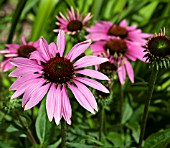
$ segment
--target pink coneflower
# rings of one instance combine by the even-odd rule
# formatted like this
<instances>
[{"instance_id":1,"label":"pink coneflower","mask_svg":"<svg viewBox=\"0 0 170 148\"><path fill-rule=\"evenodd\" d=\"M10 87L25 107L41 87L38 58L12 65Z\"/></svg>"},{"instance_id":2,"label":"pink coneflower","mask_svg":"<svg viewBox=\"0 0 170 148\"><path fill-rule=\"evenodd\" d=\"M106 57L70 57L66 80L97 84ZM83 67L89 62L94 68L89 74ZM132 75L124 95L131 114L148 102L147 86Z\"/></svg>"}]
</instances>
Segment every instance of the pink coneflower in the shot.
<instances>
[{"instance_id":1,"label":"pink coneflower","mask_svg":"<svg viewBox=\"0 0 170 148\"><path fill-rule=\"evenodd\" d=\"M128 22L126 20L122 20L118 26L112 23L113 22L106 21L102 21L98 22L93 26L92 27L87 29L87 30L89 33L89 35L87 35L88 40L89 38L93 40L93 41L106 40L107 40L113 37L120 37L121 39L130 41L139 43L141 45L145 45L147 41L144 39L151 36L151 34L145 33L143 33L141 29L137 29L137 27L136 25L130 26L128 26Z\"/></svg>"},{"instance_id":2,"label":"pink coneflower","mask_svg":"<svg viewBox=\"0 0 170 148\"><path fill-rule=\"evenodd\" d=\"M86 56L82 57L78 60L75 60L91 45L90 41L86 41L79 43L72 47L72 48L68 54L64 56L65 44L65 38L64 31L59 31L57 42L58 50L54 42L48 45L45 39L41 38L40 41L40 51L35 51L31 54L30 59L24 58L16 58L11 61L18 68L9 75L13 77L18 77L18 78L9 89L17 91L11 96L12 99L17 97L23 94L22 105L25 110L30 109L41 101L43 97L47 94L46 103L47 114L50 121L54 118L57 125L58 125L63 115L68 124L71 124L71 117L72 111L69 98L67 94L68 87L72 92L79 104L92 113L95 113L94 110L98 111L97 110L97 104L95 99L93 95L89 89L85 85L91 86L93 88L104 92L109 94L109 92L102 84L95 80L88 78L90 77L95 78L101 80L108 80L108 77L101 73L95 70L87 69L83 68L87 66L97 65L102 63L108 61L108 59L95 56ZM83 77L83 75L88 76L88 77Z\"/></svg>"},{"instance_id":3,"label":"pink coneflower","mask_svg":"<svg viewBox=\"0 0 170 148\"><path fill-rule=\"evenodd\" d=\"M135 42L131 42L126 40L124 40L118 37L112 37L112 39L110 39L103 41L98 41L91 45L91 49L92 49L94 55L101 55L102 53L106 53L107 57L109 57L109 59L110 63L114 63L114 65L116 65L120 82L122 85L125 81L126 77L126 70L132 83L134 83L134 74L133 69L129 61L127 60L135 61L138 59L142 61L145 61L146 58L143 58L145 54L143 51L144 51L143 47L139 44ZM116 58L116 62L115 64L115 60ZM107 66L106 64L105 66Z\"/></svg>"},{"instance_id":4,"label":"pink coneflower","mask_svg":"<svg viewBox=\"0 0 170 148\"><path fill-rule=\"evenodd\" d=\"M39 40L38 40L35 42L30 42L28 43L26 42L24 37L22 37L22 44L24 45L14 44L7 44L6 47L8 47L4 50L0 50L0 54L3 54L5 58L0 64L0 69L4 70L2 71L7 71L15 66L10 63L10 61L11 59L17 57L22 57L29 58L31 52L32 52L39 49Z\"/></svg>"},{"instance_id":5,"label":"pink coneflower","mask_svg":"<svg viewBox=\"0 0 170 148\"><path fill-rule=\"evenodd\" d=\"M79 31L83 29L83 28L89 24L89 21L91 18L92 17L90 13L89 12L86 16L82 16L81 13L80 15L78 9L75 14L74 10L72 6L70 10L69 9L66 15L66 17L61 13L60 12L60 16L57 16L58 22L56 23L59 27L60 29L56 29L53 31L57 32L61 29L70 34L74 35L75 34Z\"/></svg>"}]
</instances>

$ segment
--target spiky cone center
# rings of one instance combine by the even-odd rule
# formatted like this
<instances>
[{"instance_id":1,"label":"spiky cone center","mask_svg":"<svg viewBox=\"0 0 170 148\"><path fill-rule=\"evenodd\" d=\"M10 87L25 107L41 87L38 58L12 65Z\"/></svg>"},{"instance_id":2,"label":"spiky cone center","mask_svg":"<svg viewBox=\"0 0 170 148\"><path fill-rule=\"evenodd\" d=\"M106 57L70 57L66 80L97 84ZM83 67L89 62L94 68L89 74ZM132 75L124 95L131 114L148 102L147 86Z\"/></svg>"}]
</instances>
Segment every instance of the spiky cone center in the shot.
<instances>
[{"instance_id":1,"label":"spiky cone center","mask_svg":"<svg viewBox=\"0 0 170 148\"><path fill-rule=\"evenodd\" d=\"M154 57L158 57L163 58L170 57L170 38L169 38L165 36L157 36L150 38L147 44L147 47L146 47L149 53L151 53Z\"/></svg>"},{"instance_id":2,"label":"spiky cone center","mask_svg":"<svg viewBox=\"0 0 170 148\"><path fill-rule=\"evenodd\" d=\"M127 52L128 46L127 48L126 42L120 39L112 39L108 41L107 41L105 45L105 49L106 51L109 50L109 52L112 56L113 55L116 53L120 56L122 53L123 55Z\"/></svg>"},{"instance_id":3,"label":"spiky cone center","mask_svg":"<svg viewBox=\"0 0 170 148\"><path fill-rule=\"evenodd\" d=\"M82 29L83 25L81 21L77 20L73 20L69 22L67 26L67 28L68 30L74 32L72 31L77 31Z\"/></svg>"},{"instance_id":4,"label":"spiky cone center","mask_svg":"<svg viewBox=\"0 0 170 148\"><path fill-rule=\"evenodd\" d=\"M108 35L117 36L123 39L127 37L128 35L128 30L127 32L126 28L119 26L111 26L108 32Z\"/></svg>"},{"instance_id":5,"label":"spiky cone center","mask_svg":"<svg viewBox=\"0 0 170 148\"><path fill-rule=\"evenodd\" d=\"M21 46L18 50L18 54L20 58L21 57L29 58L31 52L32 52L36 50L36 48L30 45L25 45Z\"/></svg>"},{"instance_id":6,"label":"spiky cone center","mask_svg":"<svg viewBox=\"0 0 170 148\"><path fill-rule=\"evenodd\" d=\"M114 71L117 71L117 66L114 64L110 62L105 62L99 65L99 71L100 71L105 74L108 75L112 74Z\"/></svg>"},{"instance_id":7,"label":"spiky cone center","mask_svg":"<svg viewBox=\"0 0 170 148\"><path fill-rule=\"evenodd\" d=\"M62 84L67 82L71 80L74 73L74 70L73 65L69 60L64 58L65 57L56 57L51 59L50 59L45 65L43 69L45 78L50 81L54 83L58 83Z\"/></svg>"}]
</instances>

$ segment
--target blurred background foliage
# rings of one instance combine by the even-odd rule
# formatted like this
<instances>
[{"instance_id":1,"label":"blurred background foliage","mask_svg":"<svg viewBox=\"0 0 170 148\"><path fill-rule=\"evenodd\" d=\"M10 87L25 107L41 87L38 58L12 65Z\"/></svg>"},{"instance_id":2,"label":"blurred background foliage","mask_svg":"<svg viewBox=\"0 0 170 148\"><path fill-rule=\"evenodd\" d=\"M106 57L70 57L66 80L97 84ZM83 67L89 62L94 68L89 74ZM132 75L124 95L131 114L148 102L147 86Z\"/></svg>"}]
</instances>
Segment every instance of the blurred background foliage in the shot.
<instances>
[{"instance_id":1,"label":"blurred background foliage","mask_svg":"<svg viewBox=\"0 0 170 148\"><path fill-rule=\"evenodd\" d=\"M60 11L65 14L67 10L72 6L76 9L79 9L80 13L86 14L90 11L93 15L91 25L100 20L108 20L118 24L123 19L127 19L130 25L135 24L145 32L150 33L159 32L161 28L166 27L166 35L170 36L170 0L82 0L25 0L25 5L23 0L0 0L0 49L4 50L6 42L21 43L21 36L25 37L27 41L35 41L41 36L45 37L48 42L56 41L56 34L52 31L57 28L56 23L56 17ZM72 121L72 125L68 126L67 141L68 147L83 148L101 147L112 148L125 148L137 147L140 131L140 126L147 90L147 86L151 71L148 65L139 61L133 63L135 74L135 83L132 85L128 79L122 87L116 79L114 84L111 104L104 106L105 110L104 127L104 132L102 135L102 141L100 141L98 137L100 125L101 107L99 103L99 111L94 115L92 115L84 109L78 105L78 103L71 98L71 102L73 110ZM21 99L10 100L10 95L13 93L7 89L14 80L8 77L9 72L3 73L0 70L0 147L4 148L21 147L33 147L31 148L46 147L51 148L60 147L61 140L60 135L60 126L56 126L54 122L49 122L47 118L45 107L45 101L32 109L24 112L21 108ZM159 71L149 112L145 137L144 148L166 148L170 147L170 68ZM37 145L32 146L27 137L23 125L19 122L18 118L21 118L25 126L29 128L37 141ZM69 50L72 45L72 42L67 42L67 49ZM21 13L20 19L16 16ZM0 60L4 59L0 54ZM67 36L67 40L70 40L69 36ZM14 25L16 22L16 30ZM9 39L10 34L12 38Z\"/></svg>"}]
</instances>

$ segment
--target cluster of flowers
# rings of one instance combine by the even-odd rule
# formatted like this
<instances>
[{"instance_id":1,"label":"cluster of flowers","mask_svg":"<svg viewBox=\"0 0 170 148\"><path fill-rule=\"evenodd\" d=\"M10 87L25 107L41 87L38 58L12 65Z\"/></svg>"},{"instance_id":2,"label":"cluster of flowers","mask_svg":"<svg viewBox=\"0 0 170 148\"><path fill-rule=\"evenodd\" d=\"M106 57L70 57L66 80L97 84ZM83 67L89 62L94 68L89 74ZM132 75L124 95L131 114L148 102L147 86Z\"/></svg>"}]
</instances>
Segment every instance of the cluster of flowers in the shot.
<instances>
[{"instance_id":1,"label":"cluster of flowers","mask_svg":"<svg viewBox=\"0 0 170 148\"><path fill-rule=\"evenodd\" d=\"M35 42L26 43L24 37L22 40L23 45L13 44L6 44L7 48L5 50L1 50L0 53L4 55L5 60L1 62L0 68L5 72L14 67L18 67L8 75L18 79L11 85L10 90L15 90L15 93L11 97L11 99L16 98L22 95L22 105L25 110L29 109L38 104L45 96L47 93L46 100L46 108L48 117L51 122L54 116L54 118L57 125L58 125L62 117L66 120L68 124L71 124L71 119L72 111L68 94L66 90L70 89L74 96L81 106L88 110L89 112L94 113L97 111L97 104L93 94L86 86L87 85L95 89L109 94L109 91L102 83L90 78L94 78L100 80L109 80L107 71L112 71L117 72L121 84L124 84L126 77L126 71L132 83L134 82L134 74L133 69L129 60L134 61L138 59L142 61L146 60L143 46L148 42L144 39L151 36L151 34L144 33L135 26L128 26L128 22L125 20L121 21L119 25L114 24L108 21L104 21L96 22L96 24L90 28L86 29L89 34L84 37L88 40L75 44L70 50L68 54L64 55L65 47L66 44L65 33L67 33L74 36L83 30L89 25L89 21L92 17L90 13L85 16L80 15L78 9L75 14L73 7L67 12L66 17L61 13L57 18L58 20L57 25L60 27L54 31L58 32L57 45L53 42L49 44L47 42L44 38L41 38ZM94 55L88 55L86 56L82 53L90 46ZM84 68L89 66L95 66L95 70Z\"/></svg>"}]
</instances>

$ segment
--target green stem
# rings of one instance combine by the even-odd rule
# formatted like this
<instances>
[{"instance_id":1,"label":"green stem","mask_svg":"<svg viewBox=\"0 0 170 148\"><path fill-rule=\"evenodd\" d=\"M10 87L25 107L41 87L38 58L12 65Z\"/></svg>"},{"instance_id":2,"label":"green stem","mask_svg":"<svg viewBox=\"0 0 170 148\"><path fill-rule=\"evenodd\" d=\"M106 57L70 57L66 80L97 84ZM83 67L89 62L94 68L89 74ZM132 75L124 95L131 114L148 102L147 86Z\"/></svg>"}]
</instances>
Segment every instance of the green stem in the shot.
<instances>
[{"instance_id":1,"label":"green stem","mask_svg":"<svg viewBox=\"0 0 170 148\"><path fill-rule=\"evenodd\" d=\"M147 120L148 116L148 111L150 104L153 92L154 87L158 72L156 68L154 67L153 66L152 70L149 83L148 90L147 98L145 102L145 106L143 116L141 127L141 131L140 136L138 148L141 148L142 146L142 144L144 136L146 125Z\"/></svg>"},{"instance_id":2,"label":"green stem","mask_svg":"<svg viewBox=\"0 0 170 148\"><path fill-rule=\"evenodd\" d=\"M8 44L12 42L12 38L13 38L17 23L18 23L21 13L27 1L28 0L19 0L17 5L16 10L13 17L12 22L12 23L9 35L7 41Z\"/></svg>"},{"instance_id":3,"label":"green stem","mask_svg":"<svg viewBox=\"0 0 170 148\"><path fill-rule=\"evenodd\" d=\"M120 113L119 122L121 126L122 114L123 108L124 94L123 85L121 85L120 88L120 93L121 91L120 96L120 100L119 109Z\"/></svg>"},{"instance_id":4,"label":"green stem","mask_svg":"<svg viewBox=\"0 0 170 148\"><path fill-rule=\"evenodd\" d=\"M61 144L61 148L66 148L66 123L64 119L62 119L61 122L61 136L62 140Z\"/></svg>"},{"instance_id":5,"label":"green stem","mask_svg":"<svg viewBox=\"0 0 170 148\"><path fill-rule=\"evenodd\" d=\"M25 131L25 132L27 135L30 141L33 145L37 144L37 143L30 130L25 124L22 119L20 115L18 113L18 117L17 115L19 121L20 121L21 124Z\"/></svg>"},{"instance_id":6,"label":"green stem","mask_svg":"<svg viewBox=\"0 0 170 148\"><path fill-rule=\"evenodd\" d=\"M99 140L102 141L102 137L104 125L104 122L105 110L104 106L102 106L101 114L100 123L100 127L99 136Z\"/></svg>"}]
</instances>

